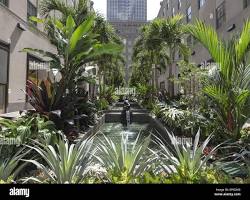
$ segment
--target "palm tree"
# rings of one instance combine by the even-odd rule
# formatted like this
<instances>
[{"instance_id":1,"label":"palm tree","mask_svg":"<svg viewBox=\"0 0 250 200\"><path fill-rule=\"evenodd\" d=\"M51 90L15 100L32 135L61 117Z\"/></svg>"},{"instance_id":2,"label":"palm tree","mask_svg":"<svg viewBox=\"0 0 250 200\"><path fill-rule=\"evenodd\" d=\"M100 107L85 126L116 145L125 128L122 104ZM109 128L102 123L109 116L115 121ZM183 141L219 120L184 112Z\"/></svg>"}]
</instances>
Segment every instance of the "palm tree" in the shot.
<instances>
[{"instance_id":1,"label":"palm tree","mask_svg":"<svg viewBox=\"0 0 250 200\"><path fill-rule=\"evenodd\" d=\"M61 95L58 95L58 99L55 100L56 102L60 100L61 96L66 92L66 89L70 89L75 88L74 79L78 70L82 68L86 64L95 61L103 54L111 55L115 55L120 54L121 48L118 44L110 43L100 44L96 38L96 35L93 31L94 20L94 16L90 15L81 25L77 26L72 16L68 16L65 25L60 20L49 17L44 20L37 20L49 25L49 26L54 32L53 40L56 45L57 49L57 54L36 49L25 48L24 51L29 52L35 52L41 54L41 55L50 59L51 68L57 68L61 72L62 78L59 83L60 86L59 89Z\"/></svg>"},{"instance_id":2,"label":"palm tree","mask_svg":"<svg viewBox=\"0 0 250 200\"><path fill-rule=\"evenodd\" d=\"M226 44L221 40L219 38L215 30L210 26L206 26L202 21L197 21L196 24L188 26L188 30L209 52L213 60L217 63L218 71L217 78L212 81L205 81L203 92L210 97L214 104L219 119L229 133L234 134L236 140L240 137L240 130L250 115L249 109L250 97L250 68L246 56L250 42L250 22L247 20L241 34L238 38L234 37Z\"/></svg>"},{"instance_id":3,"label":"palm tree","mask_svg":"<svg viewBox=\"0 0 250 200\"><path fill-rule=\"evenodd\" d=\"M96 62L99 67L99 81L103 80L103 89L105 92L105 88L107 77L107 76L110 72L119 71L121 70L117 64L120 62L120 64L124 65L124 61L123 57L119 54L103 54L97 58ZM95 21L95 26L93 31L98 34L97 39L99 41L103 44L114 43L112 44L117 44L121 46L123 45L121 40L116 33L114 29L101 15L97 14Z\"/></svg>"},{"instance_id":4,"label":"palm tree","mask_svg":"<svg viewBox=\"0 0 250 200\"><path fill-rule=\"evenodd\" d=\"M177 15L172 18L165 19L159 19L160 29L159 35L158 36L162 41L162 45L165 51L167 51L168 55L167 59L169 67L169 86L168 91L170 95L170 96L174 96L174 84L172 80L174 77L173 71L175 60L175 56L177 52L181 52L179 53L184 56L184 60L188 62L189 51L188 47L184 44L183 40L185 32L185 27L182 23L183 16L179 15Z\"/></svg>"},{"instance_id":5,"label":"palm tree","mask_svg":"<svg viewBox=\"0 0 250 200\"><path fill-rule=\"evenodd\" d=\"M120 39L115 32L112 26L105 21L104 17L97 13L92 10L90 6L90 0L85 0L73 1L73 5L68 3L67 1L55 0L43 0L41 3L41 14L46 17L50 17L52 12L61 13L57 15L57 19L59 16L60 21L64 24L66 24L67 17L70 15L72 16L76 24L79 25L85 21L90 15L94 15L93 33L97 34L95 38L98 41L103 44L114 43L119 45L123 45ZM100 82L101 84L101 80L106 80L105 76L108 70L107 68L110 68L110 65L112 65L113 57L119 58L120 56L108 53L94 59L89 59L86 61L95 62L98 64L99 68L98 72ZM54 36L55 35L53 25L51 29L48 23L47 29L52 42L56 44Z\"/></svg>"},{"instance_id":6,"label":"palm tree","mask_svg":"<svg viewBox=\"0 0 250 200\"><path fill-rule=\"evenodd\" d=\"M79 26L82 22L86 20L88 16L94 13L90 6L90 0L82 0L74 1L72 6L68 1L56 0L44 0L40 3L40 7L41 15L46 18L53 15L54 14L62 17L60 17L62 22L66 24L67 17L71 15L73 18L77 26Z\"/></svg>"},{"instance_id":7,"label":"palm tree","mask_svg":"<svg viewBox=\"0 0 250 200\"><path fill-rule=\"evenodd\" d=\"M133 62L134 72L131 79L131 84L134 80L136 81L143 79L145 76L146 80L140 83L144 83L143 82L147 85L150 80L151 79L148 79L152 73L152 65L160 65L164 67L167 61L168 57L165 53L162 46L161 47L161 42L159 37L155 37L157 33L158 35L159 30L155 27L154 31L152 31L150 25L146 25L141 28L139 37L137 39L135 43L135 45L133 49L133 54L132 58ZM153 81L152 83L153 87L155 86ZM136 73L138 73L138 76L135 74Z\"/></svg>"},{"instance_id":8,"label":"palm tree","mask_svg":"<svg viewBox=\"0 0 250 200\"><path fill-rule=\"evenodd\" d=\"M166 19L156 19L150 24L141 29L142 33L136 43L135 48L135 53L134 57L138 59L138 56L144 55L143 58L147 57L151 59L151 64L162 65L164 66L169 65L169 79L171 80L173 77L173 65L175 61L174 59L176 52L180 52L184 56L184 60L188 59L189 52L188 47L184 44L182 39L185 33L184 25L182 23L182 15L177 15L173 17ZM172 81L170 81L169 88L170 95L173 96L174 94L174 87Z\"/></svg>"}]
</instances>

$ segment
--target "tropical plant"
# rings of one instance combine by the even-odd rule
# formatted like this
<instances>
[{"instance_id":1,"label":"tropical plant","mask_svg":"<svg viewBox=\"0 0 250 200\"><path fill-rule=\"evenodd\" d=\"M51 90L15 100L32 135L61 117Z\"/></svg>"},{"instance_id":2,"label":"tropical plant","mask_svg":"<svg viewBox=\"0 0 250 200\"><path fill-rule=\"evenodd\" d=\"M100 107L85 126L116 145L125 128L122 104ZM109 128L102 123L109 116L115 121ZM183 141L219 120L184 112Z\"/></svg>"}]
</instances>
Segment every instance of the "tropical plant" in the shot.
<instances>
[{"instance_id":1,"label":"tropical plant","mask_svg":"<svg viewBox=\"0 0 250 200\"><path fill-rule=\"evenodd\" d=\"M52 144L56 142L59 135L55 127L55 124L51 121L50 121L45 117L38 114L29 114L29 113L16 120L2 119L0 119L0 126L2 126L2 130L0 132L0 137L7 138L13 138L18 139L20 144L29 143L31 139L42 141L48 144Z\"/></svg>"},{"instance_id":2,"label":"tropical plant","mask_svg":"<svg viewBox=\"0 0 250 200\"><path fill-rule=\"evenodd\" d=\"M213 136L211 135L199 146L200 130L199 130L194 139L193 144L189 142L180 143L177 137L167 132L169 138L169 146L166 145L167 143L155 136L155 141L160 150L155 152L155 155L161 160L161 164L162 168L167 175L172 178L177 182L174 183L192 183L199 182L201 177L201 173L207 170L209 166L208 161L212 159L213 155L218 149L219 146L214 147L212 150L205 155L204 151Z\"/></svg>"},{"instance_id":3,"label":"tropical plant","mask_svg":"<svg viewBox=\"0 0 250 200\"><path fill-rule=\"evenodd\" d=\"M250 127L246 127L242 129L241 132L241 141L245 143L248 143L249 145L250 141Z\"/></svg>"},{"instance_id":4,"label":"tropical plant","mask_svg":"<svg viewBox=\"0 0 250 200\"><path fill-rule=\"evenodd\" d=\"M184 60L188 60L189 51L187 46L183 42L182 38L183 38L185 33L184 28L185 27L182 23L182 16L180 15L173 16L175 17L164 19L157 19L152 22L141 29L141 33L135 45L134 52L134 60L147 60L148 66L151 72L153 71L152 65L158 65L162 68L165 69L168 64L169 66L169 80L174 79L173 72L173 65L175 61L174 57L177 51L184 56ZM170 96L174 95L173 81L170 81L169 90ZM154 87L154 77L152 81Z\"/></svg>"},{"instance_id":5,"label":"tropical plant","mask_svg":"<svg viewBox=\"0 0 250 200\"><path fill-rule=\"evenodd\" d=\"M109 103L106 99L102 98L97 100L96 100L95 104L98 110L100 111L107 110L109 106Z\"/></svg>"},{"instance_id":6,"label":"tropical plant","mask_svg":"<svg viewBox=\"0 0 250 200\"><path fill-rule=\"evenodd\" d=\"M249 91L250 79L250 70L249 63L246 56L249 49L250 39L250 22L246 21L241 34L238 39L235 37L230 40L228 44L224 44L219 38L215 30L210 26L205 25L202 21L198 21L193 25L189 25L187 29L192 36L199 41L209 52L212 58L217 64L217 70L216 77L214 77L212 81L205 81L203 90L206 95L208 95L213 102L217 115L218 119L228 132L233 135L234 139L240 139L240 130L250 115L249 109L250 89Z\"/></svg>"},{"instance_id":7,"label":"tropical plant","mask_svg":"<svg viewBox=\"0 0 250 200\"><path fill-rule=\"evenodd\" d=\"M13 181L24 167L25 167L26 163L21 163L21 161L20 160L24 158L24 156L29 152L24 149L25 148L20 148L17 152L13 154L9 157L4 157L2 153L3 146L1 144L0 149L0 155L1 153L0 160L0 181L7 182Z\"/></svg>"},{"instance_id":8,"label":"tropical plant","mask_svg":"<svg viewBox=\"0 0 250 200\"><path fill-rule=\"evenodd\" d=\"M154 104L152 109L152 113L158 118L161 118L162 116L162 109L164 106L160 104Z\"/></svg>"},{"instance_id":9,"label":"tropical plant","mask_svg":"<svg viewBox=\"0 0 250 200\"><path fill-rule=\"evenodd\" d=\"M200 68L199 68L195 65L187 62L185 61L180 61L179 63L178 61L178 66L179 74L177 79L177 77L172 79L174 83L178 84L181 88L181 94L186 95L189 99L189 101L193 103L192 107L195 107L198 102L197 101L200 94L199 93L201 88L201 84L202 80L206 77L207 73L207 70Z\"/></svg>"},{"instance_id":10,"label":"tropical plant","mask_svg":"<svg viewBox=\"0 0 250 200\"><path fill-rule=\"evenodd\" d=\"M100 86L100 97L101 99L105 99L110 105L116 101L117 99L118 101L118 97L115 94L115 88L111 86L109 87L104 87Z\"/></svg>"},{"instance_id":11,"label":"tropical plant","mask_svg":"<svg viewBox=\"0 0 250 200\"><path fill-rule=\"evenodd\" d=\"M113 42L100 43L98 40L98 35L94 31L95 16L93 14L84 17L84 20L78 25L74 18L70 15L63 19L58 19L48 16L44 19L40 19L33 17L31 19L37 22L45 24L46 28L48 32L53 31L53 37L51 39L57 48L57 54L37 49L26 48L22 51L27 52L36 53L48 59L52 69L58 69L62 77L60 81L52 84L49 80L40 84L40 87L29 81L27 85L28 89L27 95L29 96L30 103L39 113L46 114L57 126L57 128L62 130L73 139L76 138L81 127L85 130L89 125L93 125L94 121L94 115L87 110L83 110L84 107L89 109L90 103L87 101L82 101L85 96L80 95L79 91L83 89L78 85L82 85L83 81L88 82L93 80L88 77L83 77L81 72L85 70L86 65L85 64L97 61L101 55L119 55L122 48L120 45ZM62 5L57 1L53 1L57 6ZM49 6L49 9L56 10L55 6ZM81 5L83 1L79 2ZM87 105L80 105L84 103Z\"/></svg>"},{"instance_id":12,"label":"tropical plant","mask_svg":"<svg viewBox=\"0 0 250 200\"><path fill-rule=\"evenodd\" d=\"M122 86L124 77L122 70L124 67L125 63L124 59L121 55L103 54L98 57L97 61L96 62L99 68L98 73L100 85L101 85L104 91L106 90L106 85L111 85ZM97 14L95 20L95 26L93 31L98 34L97 39L97 40L103 44L114 43L123 46L123 44L121 38L116 34L115 30L101 15Z\"/></svg>"},{"instance_id":13,"label":"tropical plant","mask_svg":"<svg viewBox=\"0 0 250 200\"><path fill-rule=\"evenodd\" d=\"M50 52L45 52L41 50L36 49L26 48L22 51L29 52L34 52L39 54L50 59L51 67L58 69L62 76L59 85L57 93L61 94L55 99L55 104L66 93L66 89L71 90L75 89L74 81L73 81L76 75L75 73L87 63L94 61L98 56L105 54L112 55L120 53L121 49L119 45L112 43L100 44L96 39L97 35L93 33L94 16L90 15L81 25L77 26L72 16L68 16L65 25L60 20L51 18L49 17L44 20L39 20L43 23L46 24L50 23L50 28L54 30L55 38L56 39L57 55Z\"/></svg>"},{"instance_id":14,"label":"tropical plant","mask_svg":"<svg viewBox=\"0 0 250 200\"><path fill-rule=\"evenodd\" d=\"M198 111L193 109L185 108L187 109L183 109L179 108L183 105L179 105L175 104L171 106L166 105L161 108L160 111L160 118L163 123L174 132L179 135L181 134L184 135L193 136L196 131L200 128L205 132L207 126L209 122L206 117L205 117Z\"/></svg>"},{"instance_id":15,"label":"tropical plant","mask_svg":"<svg viewBox=\"0 0 250 200\"><path fill-rule=\"evenodd\" d=\"M245 179L249 179L250 177L250 158L249 160L250 152L249 150L250 148L249 144L239 143L240 142L235 142L230 144L223 148L224 152L223 153L224 157L220 159L216 162L216 165L231 177L234 178L239 177Z\"/></svg>"},{"instance_id":16,"label":"tropical plant","mask_svg":"<svg viewBox=\"0 0 250 200\"><path fill-rule=\"evenodd\" d=\"M127 133L126 135L122 135L120 143L116 143L109 138L103 135L102 139L98 139L97 151L95 157L107 171L106 175L109 182L116 183L133 183L136 178L140 176L151 167L152 163L155 161L155 157L149 156L144 156L144 154L147 149L150 142L150 135L142 140L140 134L137 137L133 144L129 144Z\"/></svg>"},{"instance_id":17,"label":"tropical plant","mask_svg":"<svg viewBox=\"0 0 250 200\"><path fill-rule=\"evenodd\" d=\"M73 16L74 20L75 21L77 25L79 25L84 21L85 21L88 16L92 14L93 14L93 10L91 10L91 5L89 0L80 0L72 2L74 4L73 5L68 2L59 0L42 0L40 4L41 15L45 17L46 19L53 11L61 14L59 15L58 13L58 16L63 23L66 23L68 15L69 16Z\"/></svg>"},{"instance_id":18,"label":"tropical plant","mask_svg":"<svg viewBox=\"0 0 250 200\"><path fill-rule=\"evenodd\" d=\"M69 184L82 182L87 174L87 170L89 166L92 162L91 149L93 138L89 138L76 144L69 144L69 142L62 139L54 147L50 145L45 145L35 142L33 146L27 145L27 147L37 152L40 157L42 158L45 163L45 166L43 163L36 160L23 160L29 163L32 163L37 166L37 168L42 170L42 171L46 176L46 181L52 183L64 184L69 183ZM41 182L45 180L39 180L39 178L27 178L26 181L34 181Z\"/></svg>"},{"instance_id":19,"label":"tropical plant","mask_svg":"<svg viewBox=\"0 0 250 200\"><path fill-rule=\"evenodd\" d=\"M49 79L41 82L39 86L32 82L28 80L27 89L27 95L29 99L30 104L35 108L36 112L46 116L52 121L54 122L58 130L63 130L66 135L73 132L77 132L79 129L84 130L95 123L95 119L94 115L96 111L95 105L89 101L88 94L83 89L79 89L72 91L67 94L63 96L56 102L55 101L57 97L57 93L59 85L51 83ZM72 125L72 121L74 122Z\"/></svg>"},{"instance_id":20,"label":"tropical plant","mask_svg":"<svg viewBox=\"0 0 250 200\"><path fill-rule=\"evenodd\" d=\"M149 109L152 109L153 106L156 101L156 92L154 88L152 86L145 84L138 83L136 86L136 90L137 92L136 96L139 103Z\"/></svg>"},{"instance_id":21,"label":"tropical plant","mask_svg":"<svg viewBox=\"0 0 250 200\"><path fill-rule=\"evenodd\" d=\"M123 67L119 67L120 65L124 66L124 62L122 57L118 54L114 54L115 51L111 48L106 48L112 44L122 45L122 42L111 25L99 14L94 12L91 6L91 1L85 0L74 1L74 5L71 5L67 2L63 2L59 0L53 0L51 1L45 0L41 2L41 7L42 15L44 15L47 19L52 10L61 13L56 18L60 20L62 24L66 24L68 16L72 16L75 23L78 26L88 19L88 17L92 15L94 21L91 32L94 34L96 34L94 39L100 43L106 45L102 54L97 55L95 60L87 59L90 61L95 61L98 65L99 68L98 73L100 84L103 79L104 88L111 80L113 84L117 83L113 78L110 74L115 75L118 71L118 76L115 77L120 79L120 85L123 80L123 75L121 71ZM47 25L48 32L52 42L58 40L55 36L54 29L50 21Z\"/></svg>"}]
</instances>

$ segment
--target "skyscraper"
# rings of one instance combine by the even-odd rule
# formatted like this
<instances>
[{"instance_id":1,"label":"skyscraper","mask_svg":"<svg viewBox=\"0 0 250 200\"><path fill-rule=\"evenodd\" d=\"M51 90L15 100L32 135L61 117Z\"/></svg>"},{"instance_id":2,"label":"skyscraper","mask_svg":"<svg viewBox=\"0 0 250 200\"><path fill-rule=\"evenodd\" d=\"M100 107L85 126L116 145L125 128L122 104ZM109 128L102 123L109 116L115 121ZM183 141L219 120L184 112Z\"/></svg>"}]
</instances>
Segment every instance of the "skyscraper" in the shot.
<instances>
[{"instance_id":1,"label":"skyscraper","mask_svg":"<svg viewBox=\"0 0 250 200\"><path fill-rule=\"evenodd\" d=\"M127 84L131 74L132 55L133 53L133 47L135 40L138 36L139 28L147 23L147 0L107 0L107 18L108 22L112 24L116 30L118 34L123 40L125 48L124 49L124 55L126 62L125 70L126 80Z\"/></svg>"},{"instance_id":2,"label":"skyscraper","mask_svg":"<svg viewBox=\"0 0 250 200\"><path fill-rule=\"evenodd\" d=\"M110 21L115 21L119 20L124 21L147 21L147 0L108 0L107 3L108 12L107 13L107 19Z\"/></svg>"}]
</instances>

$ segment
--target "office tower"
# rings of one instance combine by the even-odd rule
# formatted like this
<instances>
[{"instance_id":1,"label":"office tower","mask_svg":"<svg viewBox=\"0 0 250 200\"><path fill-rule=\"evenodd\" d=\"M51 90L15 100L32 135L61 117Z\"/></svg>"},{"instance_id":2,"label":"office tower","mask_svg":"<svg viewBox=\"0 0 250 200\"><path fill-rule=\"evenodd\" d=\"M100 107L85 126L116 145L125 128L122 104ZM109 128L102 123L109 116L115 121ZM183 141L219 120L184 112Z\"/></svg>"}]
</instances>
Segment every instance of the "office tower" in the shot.
<instances>
[{"instance_id":1,"label":"office tower","mask_svg":"<svg viewBox=\"0 0 250 200\"><path fill-rule=\"evenodd\" d=\"M138 36L139 28L147 23L147 0L107 0L107 18L108 22L112 24L116 30L118 34L122 39L124 43L125 48L124 49L124 55L126 62L125 70L126 76L126 82L128 83L129 79L131 75L131 67L132 61L133 47L135 40Z\"/></svg>"}]
</instances>

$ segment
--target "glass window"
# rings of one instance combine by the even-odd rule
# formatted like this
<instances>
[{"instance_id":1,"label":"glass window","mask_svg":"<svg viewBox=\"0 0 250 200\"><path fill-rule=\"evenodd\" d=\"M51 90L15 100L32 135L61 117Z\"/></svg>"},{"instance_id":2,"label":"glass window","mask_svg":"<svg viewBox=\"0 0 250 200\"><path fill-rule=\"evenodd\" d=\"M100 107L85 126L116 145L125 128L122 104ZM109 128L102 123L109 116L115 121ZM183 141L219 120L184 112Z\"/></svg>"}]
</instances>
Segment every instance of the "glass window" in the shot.
<instances>
[{"instance_id":1,"label":"glass window","mask_svg":"<svg viewBox=\"0 0 250 200\"><path fill-rule=\"evenodd\" d=\"M189 6L186 12L187 22L188 23L191 21L192 17L192 10L191 6Z\"/></svg>"},{"instance_id":2,"label":"glass window","mask_svg":"<svg viewBox=\"0 0 250 200\"><path fill-rule=\"evenodd\" d=\"M8 7L9 1L10 0L0 0L0 4L2 4Z\"/></svg>"},{"instance_id":3,"label":"glass window","mask_svg":"<svg viewBox=\"0 0 250 200\"><path fill-rule=\"evenodd\" d=\"M37 16L37 8L28 0L27 3L27 19L29 22L29 18L32 16L38 17ZM32 22L32 24L36 25L36 22Z\"/></svg>"},{"instance_id":4,"label":"glass window","mask_svg":"<svg viewBox=\"0 0 250 200\"><path fill-rule=\"evenodd\" d=\"M178 0L178 11L180 9L182 4L181 1L182 0Z\"/></svg>"},{"instance_id":5,"label":"glass window","mask_svg":"<svg viewBox=\"0 0 250 200\"><path fill-rule=\"evenodd\" d=\"M223 25L226 20L225 5L225 0L221 5L220 4L216 10L216 27L219 28Z\"/></svg>"},{"instance_id":6,"label":"glass window","mask_svg":"<svg viewBox=\"0 0 250 200\"><path fill-rule=\"evenodd\" d=\"M1 84L0 85L0 114L3 114L5 112L6 102L5 104L6 98L6 86Z\"/></svg>"},{"instance_id":7,"label":"glass window","mask_svg":"<svg viewBox=\"0 0 250 200\"><path fill-rule=\"evenodd\" d=\"M170 4L169 0L167 0L167 6L166 4L167 11L169 9L170 5Z\"/></svg>"},{"instance_id":8,"label":"glass window","mask_svg":"<svg viewBox=\"0 0 250 200\"><path fill-rule=\"evenodd\" d=\"M5 112L6 102L6 94L8 83L8 60L9 54L8 47L0 44L0 113L4 113Z\"/></svg>"},{"instance_id":9,"label":"glass window","mask_svg":"<svg viewBox=\"0 0 250 200\"><path fill-rule=\"evenodd\" d=\"M172 16L175 16L175 8L172 8Z\"/></svg>"},{"instance_id":10,"label":"glass window","mask_svg":"<svg viewBox=\"0 0 250 200\"><path fill-rule=\"evenodd\" d=\"M203 7L204 3L205 5L206 0L198 0L198 8L201 9L199 8Z\"/></svg>"},{"instance_id":11,"label":"glass window","mask_svg":"<svg viewBox=\"0 0 250 200\"><path fill-rule=\"evenodd\" d=\"M42 80L46 80L49 74L49 64L43 61L42 60L30 55L28 55L27 62L28 60L27 66L28 64L28 80L29 80L38 85L40 84Z\"/></svg>"},{"instance_id":12,"label":"glass window","mask_svg":"<svg viewBox=\"0 0 250 200\"><path fill-rule=\"evenodd\" d=\"M250 4L250 0L243 0L243 7L244 9L248 7Z\"/></svg>"}]
</instances>

